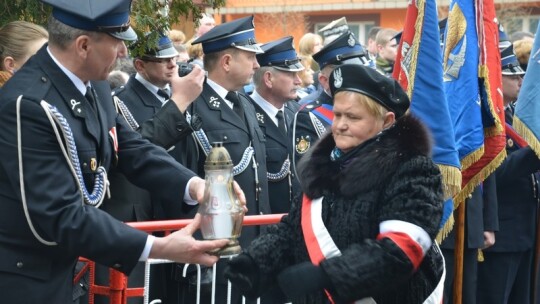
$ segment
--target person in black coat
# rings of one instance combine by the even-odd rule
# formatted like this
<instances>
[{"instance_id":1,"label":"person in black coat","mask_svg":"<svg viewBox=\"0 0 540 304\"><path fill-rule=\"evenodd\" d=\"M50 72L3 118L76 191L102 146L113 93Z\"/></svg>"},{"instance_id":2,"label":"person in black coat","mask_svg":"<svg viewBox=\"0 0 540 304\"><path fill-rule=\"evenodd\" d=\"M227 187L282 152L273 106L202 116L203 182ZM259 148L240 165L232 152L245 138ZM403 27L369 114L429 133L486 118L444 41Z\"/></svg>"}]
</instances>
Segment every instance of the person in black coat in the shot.
<instances>
[{"instance_id":1,"label":"person in black coat","mask_svg":"<svg viewBox=\"0 0 540 304\"><path fill-rule=\"evenodd\" d=\"M101 204L108 185L106 174L110 168L116 166L135 184L149 190L163 201L165 208L176 208L185 199L203 198L204 181L176 162L165 151L146 140L130 128L114 109L109 85L105 80L116 58L127 54L124 41L137 38L128 23L130 1L118 1L91 5L85 2L93 10L81 9L81 3L47 0L54 8L48 24L49 42L19 70L0 92L0 197L0 293L3 301L9 303L70 303L72 299L74 267L80 255L129 275L137 262L151 258L170 259L181 262L212 264L218 260L205 252L224 246L227 240L195 241L191 236L200 221L200 216L189 226L166 237L154 237L125 225L96 207Z\"/></svg>"},{"instance_id":2,"label":"person in black coat","mask_svg":"<svg viewBox=\"0 0 540 304\"><path fill-rule=\"evenodd\" d=\"M350 303L363 300L367 303L422 303L429 298L431 303L440 303L442 296L444 263L440 251L434 241L442 215L443 201L442 177L438 168L430 158L431 141L426 128L419 120L405 113L409 106L409 99L396 81L385 77L372 68L347 63L337 68L331 73L330 82L334 100L332 132L324 136L302 160L299 168L303 197L295 201L289 214L277 225L272 225L267 233L257 238L245 252L230 260L225 271L226 277L249 298L256 298L268 287L278 285L292 303L323 304L332 299L334 303Z\"/></svg>"},{"instance_id":3,"label":"person in black coat","mask_svg":"<svg viewBox=\"0 0 540 304\"><path fill-rule=\"evenodd\" d=\"M514 109L513 104L516 100L520 89L524 72L521 68L513 50L512 44L501 50L503 95L505 109L506 131L507 141L506 145L507 157L495 172L497 187L497 196L499 208L499 230L496 234L496 244L484 252L484 262L479 264L478 291L478 303L494 304L503 303L515 303L526 304L530 302L532 276L537 274L533 269L533 252L536 234L538 200L538 170L540 170L540 160L535 153L512 128Z\"/></svg>"},{"instance_id":4,"label":"person in black coat","mask_svg":"<svg viewBox=\"0 0 540 304\"><path fill-rule=\"evenodd\" d=\"M266 160L271 213L288 213L293 197L298 194L299 186L297 179L291 169L293 150L291 144L291 129L293 117L300 106L294 101L301 83L298 72L304 69L293 47L293 38L289 36L268 43L261 46L264 52L257 55L257 60L261 67L255 72L254 77L255 90L251 96L259 124L266 137Z\"/></svg>"},{"instance_id":5,"label":"person in black coat","mask_svg":"<svg viewBox=\"0 0 540 304\"><path fill-rule=\"evenodd\" d=\"M299 102L301 107L294 117L292 131L292 144L295 151L293 159L293 170L296 170L296 165L300 159L309 149L331 126L333 117L332 111L333 101L331 96L329 79L332 71L336 66L346 63L351 63L364 65L368 64L367 54L352 32L347 31L325 46L318 52L313 55L313 59L317 62L321 69L318 76L319 82L321 88L315 92L305 97Z\"/></svg>"},{"instance_id":6,"label":"person in black coat","mask_svg":"<svg viewBox=\"0 0 540 304\"><path fill-rule=\"evenodd\" d=\"M477 281L478 259L479 251L490 247L496 242L495 237L495 232L498 231L498 210L496 192L495 174L492 174L486 178L482 184L476 187L469 197L465 202L465 240L463 258L462 297L462 303L467 304L472 304L476 303L477 293ZM444 294L444 304L454 303L453 299L455 246L455 227L443 241L440 246L445 259L446 270L446 274Z\"/></svg>"}]
</instances>

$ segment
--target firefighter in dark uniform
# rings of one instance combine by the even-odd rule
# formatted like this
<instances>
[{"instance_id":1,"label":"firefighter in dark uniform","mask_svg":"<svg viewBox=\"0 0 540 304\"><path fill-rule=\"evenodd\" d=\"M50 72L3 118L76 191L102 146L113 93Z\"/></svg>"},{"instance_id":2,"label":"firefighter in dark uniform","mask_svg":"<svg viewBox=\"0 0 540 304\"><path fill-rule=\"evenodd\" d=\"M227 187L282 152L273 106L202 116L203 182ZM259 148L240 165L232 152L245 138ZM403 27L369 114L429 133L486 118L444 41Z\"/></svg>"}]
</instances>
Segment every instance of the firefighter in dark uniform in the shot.
<instances>
[{"instance_id":1,"label":"firefighter in dark uniform","mask_svg":"<svg viewBox=\"0 0 540 304\"><path fill-rule=\"evenodd\" d=\"M299 160L309 149L326 131L331 125L333 117L332 111L333 105L333 101L330 92L329 76L336 66L346 63L355 63L363 65L370 65L365 51L352 32L347 31L328 44L319 51L313 55L314 60L318 63L321 69L318 78L323 91L318 91L318 96L309 95L300 100L301 108L294 117L292 130L293 144L295 152L293 159L293 167L294 171Z\"/></svg>"},{"instance_id":2,"label":"firefighter in dark uniform","mask_svg":"<svg viewBox=\"0 0 540 304\"><path fill-rule=\"evenodd\" d=\"M463 256L462 297L462 304L472 304L476 303L477 291L478 256L479 254L478 250L483 250L489 248L496 242L495 237L495 232L498 231L498 209L496 193L496 186L495 175L491 173L481 185L477 186L465 202L465 234ZM455 246L455 229L453 229L449 235L444 239L440 246L445 259L446 271L446 275L444 293L444 303L449 304L454 303L453 297Z\"/></svg>"},{"instance_id":3,"label":"firefighter in dark uniform","mask_svg":"<svg viewBox=\"0 0 540 304\"><path fill-rule=\"evenodd\" d=\"M186 157L196 157L198 165L190 168L200 176L204 177L204 162L213 142L222 142L229 153L234 165L233 176L245 193L247 201L248 215L271 214L268 196L268 185L266 163L265 135L260 128L255 113L255 109L248 96L237 91L250 82L255 70L259 68L256 58L257 53L263 52L255 40L253 15L239 19L218 25L191 43L194 44L201 43L204 51L204 66L208 74L201 94L187 109L190 119L199 118L202 122L200 128L193 133L193 138L181 143L185 149ZM241 247L246 247L260 232L260 226L243 227L239 240ZM222 280L218 282L216 299L226 299L227 282ZM220 272L222 268L219 262L217 277L221 278Z\"/></svg>"},{"instance_id":4,"label":"firefighter in dark uniform","mask_svg":"<svg viewBox=\"0 0 540 304\"><path fill-rule=\"evenodd\" d=\"M174 144L190 135L192 130L184 115L186 108L196 97L183 104L170 97L172 93L170 82L173 77L178 71L176 60L178 53L174 47L172 41L166 36L161 36L154 48L147 48L144 54L135 57L133 61L137 73L131 76L126 84L113 92L115 105L119 113L124 116L132 128L141 132L151 141L163 147L171 153L175 152ZM104 207L116 217L116 213L111 209L115 202L129 202L134 208L125 208L125 204L118 212L127 214L121 219L125 221L142 221L157 218L178 218L183 217L184 213L172 214L163 214L162 210L153 210L148 192L138 192L131 187L124 189L125 183L135 187L124 178L121 185L114 185L111 189L112 197ZM184 86L177 89L182 95L194 90L190 85L194 75L188 75L180 80L184 80ZM146 132L150 123L157 125L152 130L161 128L161 132L150 134ZM122 189L121 193L114 193L117 187ZM191 209L186 204L186 209ZM203 73L197 69L199 73Z\"/></svg>"},{"instance_id":5,"label":"firefighter in dark uniform","mask_svg":"<svg viewBox=\"0 0 540 304\"><path fill-rule=\"evenodd\" d=\"M297 73L304 69L293 47L293 38L289 36L260 46L265 52L257 55L258 62L261 67L255 72L254 79L255 90L251 96L253 100L259 125L266 136L266 159L270 204L272 213L288 213L293 198L299 190L299 184L291 169L293 151L291 143L291 129L294 116L299 107L295 100L301 81Z\"/></svg>"},{"instance_id":6,"label":"firefighter in dark uniform","mask_svg":"<svg viewBox=\"0 0 540 304\"><path fill-rule=\"evenodd\" d=\"M183 113L188 104L175 103L175 98L171 99L171 90L170 81L177 72L176 58L178 54L171 41L167 36L161 35L155 46L148 46L142 55L135 56L133 63L137 73L131 76L126 84L113 92L116 109L127 121L134 130L147 131L149 124L153 123L156 128L161 128L163 132L157 132L149 137L150 141L167 142L174 140L178 141L188 136L192 131ZM164 211L159 202L154 203L149 192L130 183L125 175L113 168L109 174L111 198L105 200L101 208L117 219L126 222L184 218L189 211L194 209L194 205L182 204L180 208ZM169 264L151 266L152 276L150 299L164 298L164 290L157 294L153 290L163 287L162 281L164 277L163 268L171 268ZM129 287L135 287L144 286L144 264L140 263L129 276ZM109 275L109 269L97 266L96 271L96 282L101 285L108 285ZM191 81L196 80L195 73L181 80L185 85L176 89L184 94L194 91ZM129 298L129 303L142 303L143 298ZM174 153L174 147L164 146L170 153ZM104 297L96 296L96 303L101 303ZM147 43L147 39L142 39L137 43ZM193 96L191 102L197 97ZM148 119L153 121L145 123Z\"/></svg>"},{"instance_id":7,"label":"firefighter in dark uniform","mask_svg":"<svg viewBox=\"0 0 540 304\"><path fill-rule=\"evenodd\" d=\"M127 125L114 109L109 85L105 80L116 58L128 54L123 40L136 40L136 35L129 25L129 10L131 1L123 0L95 3L89 0L72 2L47 0L54 8L48 24L49 43L40 49L6 84L0 93L0 205L0 294L4 303L72 303L74 267L78 257L82 256L129 274L137 263L148 258L172 259L181 262L212 264L218 259L204 252L226 245L227 240L196 242L191 236L200 221L200 216L191 227L165 237L155 237L129 227L96 207L101 204L108 186L107 171L115 165L134 183L152 192L171 208L183 204L183 200L203 197L204 181L176 162L164 150L145 140Z\"/></svg>"},{"instance_id":8,"label":"firefighter in dark uniform","mask_svg":"<svg viewBox=\"0 0 540 304\"><path fill-rule=\"evenodd\" d=\"M496 234L496 240L495 245L484 251L484 262L479 264L478 273L478 303L488 303L492 304L513 303L525 304L530 303L530 296L532 277L536 272L533 268L534 247L536 232L538 200L538 171L540 167L540 160L535 153L517 133L512 128L514 109L514 105L521 87L522 77L525 73L521 68L513 50L512 44L501 51L503 95L505 109L506 131L507 141L506 145L507 157L495 172L497 192L499 221L499 230Z\"/></svg>"}]
</instances>

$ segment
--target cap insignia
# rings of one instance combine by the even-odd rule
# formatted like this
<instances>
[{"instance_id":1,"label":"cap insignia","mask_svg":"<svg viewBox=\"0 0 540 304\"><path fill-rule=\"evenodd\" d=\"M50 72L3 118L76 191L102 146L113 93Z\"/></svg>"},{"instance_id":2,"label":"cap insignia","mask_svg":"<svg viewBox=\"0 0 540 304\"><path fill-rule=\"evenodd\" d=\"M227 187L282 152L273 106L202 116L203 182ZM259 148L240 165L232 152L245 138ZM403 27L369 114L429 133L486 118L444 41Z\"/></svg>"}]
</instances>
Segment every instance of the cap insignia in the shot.
<instances>
[{"instance_id":1,"label":"cap insignia","mask_svg":"<svg viewBox=\"0 0 540 304\"><path fill-rule=\"evenodd\" d=\"M355 40L352 34L350 34L348 39L347 42L350 47L354 47L355 43Z\"/></svg>"},{"instance_id":2,"label":"cap insignia","mask_svg":"<svg viewBox=\"0 0 540 304\"><path fill-rule=\"evenodd\" d=\"M341 68L337 68L334 72L334 87L336 88L340 88L342 85L343 81L342 77Z\"/></svg>"}]
</instances>

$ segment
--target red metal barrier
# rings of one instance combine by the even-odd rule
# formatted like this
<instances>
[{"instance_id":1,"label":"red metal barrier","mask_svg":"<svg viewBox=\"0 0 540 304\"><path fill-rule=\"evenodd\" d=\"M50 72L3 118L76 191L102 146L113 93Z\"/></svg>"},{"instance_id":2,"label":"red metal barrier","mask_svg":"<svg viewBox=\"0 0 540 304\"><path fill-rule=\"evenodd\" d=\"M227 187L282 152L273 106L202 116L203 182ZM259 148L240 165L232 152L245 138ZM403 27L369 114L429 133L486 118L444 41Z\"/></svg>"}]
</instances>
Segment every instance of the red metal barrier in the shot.
<instances>
[{"instance_id":1,"label":"red metal barrier","mask_svg":"<svg viewBox=\"0 0 540 304\"><path fill-rule=\"evenodd\" d=\"M100 295L104 295L109 297L110 304L126 304L129 297L144 297L144 287L127 288L127 276L120 272L110 268L110 279L109 286L95 285L95 263L85 258L80 258L79 260L87 263L75 278L75 282L82 277L85 271L89 271L89 304L94 304L94 298L96 294ZM129 222L127 224L137 229L147 232L164 232L169 233L172 231L178 230L188 225L193 220L189 219L181 220L148 221L144 222ZM244 217L243 226L265 225L278 223L285 214L271 214L269 215L256 215Z\"/></svg>"}]
</instances>

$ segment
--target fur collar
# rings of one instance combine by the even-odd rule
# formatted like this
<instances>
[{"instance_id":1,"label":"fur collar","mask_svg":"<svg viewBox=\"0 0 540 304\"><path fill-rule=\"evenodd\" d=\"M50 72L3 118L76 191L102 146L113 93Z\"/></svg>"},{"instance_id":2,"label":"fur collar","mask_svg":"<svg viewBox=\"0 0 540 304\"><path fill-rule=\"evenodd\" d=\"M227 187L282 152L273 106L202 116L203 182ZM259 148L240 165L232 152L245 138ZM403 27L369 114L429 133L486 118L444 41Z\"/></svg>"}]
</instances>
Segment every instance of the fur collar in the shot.
<instances>
[{"instance_id":1,"label":"fur collar","mask_svg":"<svg viewBox=\"0 0 540 304\"><path fill-rule=\"evenodd\" d=\"M351 159L346 165L342 166L330 160L330 154L336 145L330 132L324 136L308 151L299 164L299 177L304 193L312 198L319 197L327 193L337 193L350 198L370 189L379 188L397 169L401 163L419 155L430 156L431 152L431 138L426 127L417 119L410 115L406 115L396 121L395 125L384 133L379 139L366 144L355 158Z\"/></svg>"}]
</instances>

